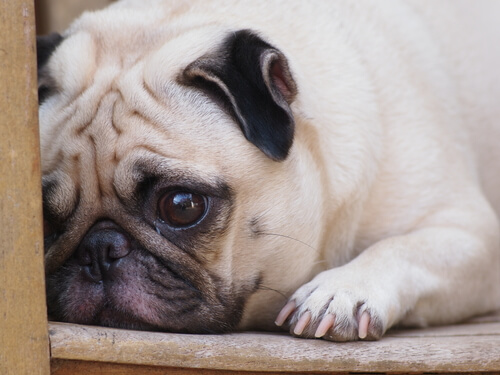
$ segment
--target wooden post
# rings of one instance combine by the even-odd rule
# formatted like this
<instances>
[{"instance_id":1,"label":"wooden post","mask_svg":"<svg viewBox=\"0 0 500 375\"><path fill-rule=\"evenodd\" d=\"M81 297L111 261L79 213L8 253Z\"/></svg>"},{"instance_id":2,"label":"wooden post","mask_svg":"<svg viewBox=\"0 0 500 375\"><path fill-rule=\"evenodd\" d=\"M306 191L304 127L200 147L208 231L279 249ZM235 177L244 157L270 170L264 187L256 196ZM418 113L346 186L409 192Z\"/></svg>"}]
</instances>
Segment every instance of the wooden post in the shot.
<instances>
[{"instance_id":1,"label":"wooden post","mask_svg":"<svg viewBox=\"0 0 500 375\"><path fill-rule=\"evenodd\" d=\"M49 350L43 264L43 247L39 143L37 120L38 116L36 68L34 4L32 0L0 0L0 272L0 375L49 374Z\"/></svg>"}]
</instances>

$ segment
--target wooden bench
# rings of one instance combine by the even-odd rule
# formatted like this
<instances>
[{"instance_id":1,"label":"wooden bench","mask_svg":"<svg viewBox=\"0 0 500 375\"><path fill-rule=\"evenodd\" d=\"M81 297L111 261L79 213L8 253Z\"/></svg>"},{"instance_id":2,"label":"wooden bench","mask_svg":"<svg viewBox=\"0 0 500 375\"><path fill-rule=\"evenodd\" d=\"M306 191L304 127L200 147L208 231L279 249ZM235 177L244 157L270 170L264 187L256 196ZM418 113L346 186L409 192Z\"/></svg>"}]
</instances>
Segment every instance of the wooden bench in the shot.
<instances>
[{"instance_id":1,"label":"wooden bench","mask_svg":"<svg viewBox=\"0 0 500 375\"><path fill-rule=\"evenodd\" d=\"M390 373L454 372L500 372L500 313L459 325L419 330L393 330L380 341L336 344L318 340L295 339L286 334L240 333L224 335L187 335L129 331L47 322L43 264L43 246L39 148L37 118L38 113L35 56L34 4L29 0L0 0L0 320L0 375L42 374L70 375L87 374L244 374L278 372L285 373L365 372Z\"/></svg>"},{"instance_id":2,"label":"wooden bench","mask_svg":"<svg viewBox=\"0 0 500 375\"><path fill-rule=\"evenodd\" d=\"M207 374L306 373L327 373L369 372L386 373L487 372L500 371L500 313L457 325L416 330L392 330L379 342L332 343L321 340L309 340L294 338L286 334L254 333L240 333L220 335L195 335L143 332L56 323L49 324L51 348L52 375L84 375L89 373L110 374L189 374L194 373Z\"/></svg>"}]
</instances>

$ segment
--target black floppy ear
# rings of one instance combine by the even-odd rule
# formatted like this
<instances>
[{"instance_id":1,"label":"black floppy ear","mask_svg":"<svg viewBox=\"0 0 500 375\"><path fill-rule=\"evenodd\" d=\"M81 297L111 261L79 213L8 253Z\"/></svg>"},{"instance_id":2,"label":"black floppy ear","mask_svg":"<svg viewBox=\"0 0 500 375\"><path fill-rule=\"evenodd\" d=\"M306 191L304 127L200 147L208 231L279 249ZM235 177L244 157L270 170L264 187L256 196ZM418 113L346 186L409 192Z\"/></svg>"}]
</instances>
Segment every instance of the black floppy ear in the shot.
<instances>
[{"instance_id":1,"label":"black floppy ear","mask_svg":"<svg viewBox=\"0 0 500 375\"><path fill-rule=\"evenodd\" d=\"M294 120L290 105L293 101L297 93L296 85L289 71L287 60L281 52L261 39L260 37L248 30L242 30L230 35L217 52L200 58L187 66L183 72L182 81L187 84L195 86L204 90L210 95L215 96L223 101L238 123L246 138L268 156L274 160L280 161L286 158L293 142L294 130Z\"/></svg>"},{"instance_id":2,"label":"black floppy ear","mask_svg":"<svg viewBox=\"0 0 500 375\"><path fill-rule=\"evenodd\" d=\"M63 38L60 34L56 33L51 34L42 36L37 36L37 57L38 79L38 87L39 103L41 104L45 99L53 90L52 80L48 76L47 72L43 69L52 54L59 44L62 42Z\"/></svg>"}]
</instances>

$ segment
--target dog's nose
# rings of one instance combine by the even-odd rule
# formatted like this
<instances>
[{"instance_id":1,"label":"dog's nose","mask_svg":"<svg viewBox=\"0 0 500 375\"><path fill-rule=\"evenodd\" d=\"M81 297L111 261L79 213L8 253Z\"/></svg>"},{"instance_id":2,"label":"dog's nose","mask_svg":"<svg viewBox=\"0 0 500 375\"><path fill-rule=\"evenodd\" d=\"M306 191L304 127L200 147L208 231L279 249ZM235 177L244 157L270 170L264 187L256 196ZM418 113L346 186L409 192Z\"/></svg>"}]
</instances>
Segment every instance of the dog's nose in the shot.
<instances>
[{"instance_id":1,"label":"dog's nose","mask_svg":"<svg viewBox=\"0 0 500 375\"><path fill-rule=\"evenodd\" d=\"M106 279L112 279L118 268L121 259L125 257L130 253L131 245L129 238L117 225L112 222L99 222L88 232L80 244L76 253L77 261L83 268L84 275L92 282L99 283Z\"/></svg>"}]
</instances>

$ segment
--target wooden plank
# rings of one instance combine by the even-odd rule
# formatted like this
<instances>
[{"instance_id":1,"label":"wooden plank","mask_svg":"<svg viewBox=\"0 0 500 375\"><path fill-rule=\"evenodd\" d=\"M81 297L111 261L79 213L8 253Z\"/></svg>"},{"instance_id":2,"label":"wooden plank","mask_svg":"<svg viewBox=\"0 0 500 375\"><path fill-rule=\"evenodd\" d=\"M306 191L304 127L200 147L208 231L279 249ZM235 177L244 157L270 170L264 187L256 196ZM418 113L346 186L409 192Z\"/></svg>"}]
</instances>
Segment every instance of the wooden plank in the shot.
<instances>
[{"instance_id":1,"label":"wooden plank","mask_svg":"<svg viewBox=\"0 0 500 375\"><path fill-rule=\"evenodd\" d=\"M49 374L49 352L44 284L42 218L40 182L40 167L37 120L38 116L35 44L34 5L31 0L0 0L0 191L0 374Z\"/></svg>"},{"instance_id":2,"label":"wooden plank","mask_svg":"<svg viewBox=\"0 0 500 375\"><path fill-rule=\"evenodd\" d=\"M167 368L202 369L233 371L302 372L380 372L384 373L459 372L489 372L500 371L500 321L464 324L454 326L431 328L423 330L394 330L378 342L333 343L319 340L296 339L285 334L257 333L241 333L221 335L194 335L132 331L57 323L50 323L50 334L53 360L66 360L75 363L94 362L154 366L162 366Z\"/></svg>"}]
</instances>

